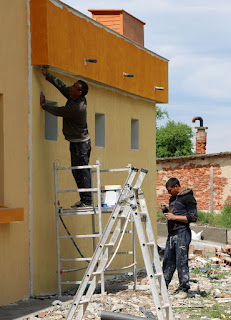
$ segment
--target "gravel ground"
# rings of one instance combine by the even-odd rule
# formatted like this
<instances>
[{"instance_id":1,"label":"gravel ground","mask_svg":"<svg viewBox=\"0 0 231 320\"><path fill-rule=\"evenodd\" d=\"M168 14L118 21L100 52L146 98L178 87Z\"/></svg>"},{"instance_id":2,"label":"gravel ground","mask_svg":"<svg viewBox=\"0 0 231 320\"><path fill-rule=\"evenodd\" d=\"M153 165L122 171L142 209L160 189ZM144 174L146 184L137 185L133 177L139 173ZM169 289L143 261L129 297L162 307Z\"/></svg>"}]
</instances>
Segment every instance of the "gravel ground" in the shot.
<instances>
[{"instance_id":1,"label":"gravel ground","mask_svg":"<svg viewBox=\"0 0 231 320\"><path fill-rule=\"evenodd\" d=\"M195 256L189 261L190 266L191 288L187 299L181 300L175 298L175 292L178 286L178 281L176 273L169 287L169 294L173 309L174 317L176 319L231 319L231 268L223 264L214 265L210 259L206 259L199 256ZM110 311L146 317L140 310L140 306L152 312L156 316L155 308L150 290L148 286L148 280L144 269L139 271L138 278L139 279L138 286L144 287L146 284L146 290L123 290L112 292L108 292L104 295L98 294L94 294L84 316L85 320L91 319L100 320L100 315L102 310ZM55 299L52 307L44 311L40 311L29 317L19 318L25 320L65 320L71 305L71 300L64 302ZM133 285L132 277L127 275L116 276L107 280L106 285L114 286L112 285Z\"/></svg>"}]
</instances>

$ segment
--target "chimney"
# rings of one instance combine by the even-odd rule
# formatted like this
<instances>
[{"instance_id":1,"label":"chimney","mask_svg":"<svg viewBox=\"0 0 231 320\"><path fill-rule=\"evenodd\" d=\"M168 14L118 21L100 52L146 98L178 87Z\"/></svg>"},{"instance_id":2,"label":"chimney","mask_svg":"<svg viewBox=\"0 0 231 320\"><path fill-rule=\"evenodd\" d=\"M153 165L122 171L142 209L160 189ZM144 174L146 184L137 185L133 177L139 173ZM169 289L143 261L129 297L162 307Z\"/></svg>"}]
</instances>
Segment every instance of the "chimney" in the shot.
<instances>
[{"instance_id":1,"label":"chimney","mask_svg":"<svg viewBox=\"0 0 231 320\"><path fill-rule=\"evenodd\" d=\"M141 45L144 46L144 27L145 23L131 15L122 9L88 9L88 11L92 13L92 18L119 33Z\"/></svg>"},{"instance_id":2,"label":"chimney","mask_svg":"<svg viewBox=\"0 0 231 320\"><path fill-rule=\"evenodd\" d=\"M196 154L206 154L206 149L207 135L208 134L204 131L209 128L207 127L203 127L203 119L200 117L194 117L192 121L194 124L196 120L199 120L200 122L200 127L195 127L196 130L197 128L196 137Z\"/></svg>"}]
</instances>

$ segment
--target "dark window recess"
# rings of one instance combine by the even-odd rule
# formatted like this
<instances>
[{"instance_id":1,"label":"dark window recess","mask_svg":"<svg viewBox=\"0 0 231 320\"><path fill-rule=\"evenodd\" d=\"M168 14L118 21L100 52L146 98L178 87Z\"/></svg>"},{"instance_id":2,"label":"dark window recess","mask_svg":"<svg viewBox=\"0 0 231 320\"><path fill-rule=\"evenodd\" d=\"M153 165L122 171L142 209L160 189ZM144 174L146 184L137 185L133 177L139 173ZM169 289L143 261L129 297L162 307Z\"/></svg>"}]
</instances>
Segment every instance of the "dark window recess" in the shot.
<instances>
[{"instance_id":1,"label":"dark window recess","mask_svg":"<svg viewBox=\"0 0 231 320\"><path fill-rule=\"evenodd\" d=\"M133 149L138 150L139 148L139 120L135 119L131 119L131 149Z\"/></svg>"},{"instance_id":2,"label":"dark window recess","mask_svg":"<svg viewBox=\"0 0 231 320\"><path fill-rule=\"evenodd\" d=\"M45 138L46 140L57 141L57 137L58 121L57 117L45 111ZM48 103L53 106L58 106L57 102L50 101L46 101L46 103Z\"/></svg>"},{"instance_id":3,"label":"dark window recess","mask_svg":"<svg viewBox=\"0 0 231 320\"><path fill-rule=\"evenodd\" d=\"M95 146L100 147L105 147L105 115L100 113L95 113Z\"/></svg>"}]
</instances>

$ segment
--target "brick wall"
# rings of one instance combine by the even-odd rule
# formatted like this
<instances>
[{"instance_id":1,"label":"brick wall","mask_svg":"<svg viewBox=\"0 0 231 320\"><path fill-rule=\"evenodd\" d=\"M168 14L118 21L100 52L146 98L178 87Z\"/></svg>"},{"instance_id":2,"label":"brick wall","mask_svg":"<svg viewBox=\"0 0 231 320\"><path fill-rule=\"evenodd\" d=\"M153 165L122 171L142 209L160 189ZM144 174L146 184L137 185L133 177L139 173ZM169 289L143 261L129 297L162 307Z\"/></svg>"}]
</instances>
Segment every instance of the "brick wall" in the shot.
<instances>
[{"instance_id":1,"label":"brick wall","mask_svg":"<svg viewBox=\"0 0 231 320\"><path fill-rule=\"evenodd\" d=\"M157 159L157 205L159 206L161 202L169 202L169 196L165 188L165 184L168 179L172 177L178 178L182 187L191 187L193 191L198 204L198 208L202 210L211 210L212 206L214 210L220 210L224 204L225 201L231 201L231 153L225 153L206 155L199 155L184 157Z\"/></svg>"}]
</instances>

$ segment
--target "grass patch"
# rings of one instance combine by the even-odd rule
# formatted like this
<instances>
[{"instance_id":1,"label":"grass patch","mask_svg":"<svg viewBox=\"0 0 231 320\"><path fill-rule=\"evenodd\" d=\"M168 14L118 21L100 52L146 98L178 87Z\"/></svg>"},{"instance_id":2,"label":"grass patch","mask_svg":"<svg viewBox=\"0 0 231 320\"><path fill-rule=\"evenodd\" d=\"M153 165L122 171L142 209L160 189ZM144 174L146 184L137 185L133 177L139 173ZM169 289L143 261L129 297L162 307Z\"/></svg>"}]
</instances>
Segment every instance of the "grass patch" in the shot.
<instances>
[{"instance_id":1,"label":"grass patch","mask_svg":"<svg viewBox=\"0 0 231 320\"><path fill-rule=\"evenodd\" d=\"M231 228L231 203L227 202L225 202L225 204L221 211L221 220L222 226L226 227L227 228Z\"/></svg>"},{"instance_id":2,"label":"grass patch","mask_svg":"<svg viewBox=\"0 0 231 320\"><path fill-rule=\"evenodd\" d=\"M231 228L231 203L227 202L226 202L220 213L216 214L212 212L208 212L198 211L198 223L203 224L205 224L216 227L229 228Z\"/></svg>"},{"instance_id":3,"label":"grass patch","mask_svg":"<svg viewBox=\"0 0 231 320\"><path fill-rule=\"evenodd\" d=\"M200 318L206 316L206 319L210 319L214 318L218 319L229 318L230 316L230 312L223 306L221 304L215 303L216 304L206 306L203 308L174 308L175 311L182 313L184 313L190 316L190 319L202 319ZM203 305L203 300L201 302Z\"/></svg>"},{"instance_id":4,"label":"grass patch","mask_svg":"<svg viewBox=\"0 0 231 320\"><path fill-rule=\"evenodd\" d=\"M191 319L199 319L203 316L205 316L208 318L206 319L212 318L216 318L220 319L225 318L230 316L229 312L225 311L224 306L221 305L217 303L212 306L210 306L203 308L200 310L200 314L194 315L191 316Z\"/></svg>"},{"instance_id":5,"label":"grass patch","mask_svg":"<svg viewBox=\"0 0 231 320\"><path fill-rule=\"evenodd\" d=\"M159 220L165 217L163 213L161 211L157 211L157 220Z\"/></svg>"}]
</instances>

